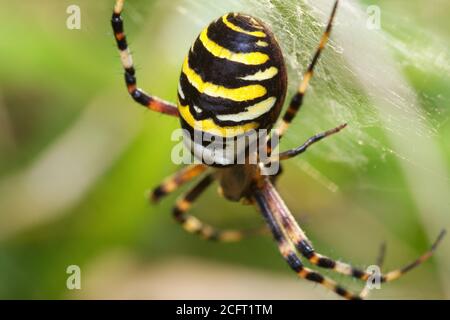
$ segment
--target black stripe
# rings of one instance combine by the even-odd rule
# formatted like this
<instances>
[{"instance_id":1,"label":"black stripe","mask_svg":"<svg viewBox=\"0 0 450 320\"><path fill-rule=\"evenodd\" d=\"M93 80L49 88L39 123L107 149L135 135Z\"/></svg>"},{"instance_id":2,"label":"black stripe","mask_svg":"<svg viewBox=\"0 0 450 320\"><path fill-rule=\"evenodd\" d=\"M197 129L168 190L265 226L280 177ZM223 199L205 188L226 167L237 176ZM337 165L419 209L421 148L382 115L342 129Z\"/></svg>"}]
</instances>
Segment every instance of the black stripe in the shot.
<instances>
[{"instance_id":1,"label":"black stripe","mask_svg":"<svg viewBox=\"0 0 450 320\"><path fill-rule=\"evenodd\" d=\"M131 75L132 76L136 75L135 74L135 70L133 66L130 67L126 68L125 67L125 72Z\"/></svg>"},{"instance_id":2,"label":"black stripe","mask_svg":"<svg viewBox=\"0 0 450 320\"><path fill-rule=\"evenodd\" d=\"M285 240L285 238L271 211L263 192L259 189L255 187L254 195L254 199L255 199L260 210L268 226L271 231L274 238L277 243L280 244Z\"/></svg>"},{"instance_id":3,"label":"black stripe","mask_svg":"<svg viewBox=\"0 0 450 320\"><path fill-rule=\"evenodd\" d=\"M238 88L245 85L258 84L264 85L267 81L262 82L254 81L246 81L237 78L253 74L261 70L264 70L272 66L274 66L280 69L280 63L272 57L265 63L260 65L247 65L225 59L219 58L210 53L203 45L201 41L197 39L194 44L194 49L189 52L189 65L205 82L209 82L229 88ZM272 83L279 76L278 74L272 79Z\"/></svg>"},{"instance_id":4,"label":"black stripe","mask_svg":"<svg viewBox=\"0 0 450 320\"><path fill-rule=\"evenodd\" d=\"M172 213L176 220L180 223L184 223L186 220L186 216L185 216L183 211L177 206L176 206L172 209Z\"/></svg>"},{"instance_id":5,"label":"black stripe","mask_svg":"<svg viewBox=\"0 0 450 320\"><path fill-rule=\"evenodd\" d=\"M364 271L354 268L352 268L352 276L360 279L364 277L365 273Z\"/></svg>"},{"instance_id":6,"label":"black stripe","mask_svg":"<svg viewBox=\"0 0 450 320\"><path fill-rule=\"evenodd\" d=\"M124 32L123 31L123 20L120 14L114 13L113 13L111 21L112 27L115 34Z\"/></svg>"},{"instance_id":7,"label":"black stripe","mask_svg":"<svg viewBox=\"0 0 450 320\"><path fill-rule=\"evenodd\" d=\"M337 294L345 297L350 294L349 293L345 288L344 288L338 285L337 287L336 285L335 291Z\"/></svg>"},{"instance_id":8,"label":"black stripe","mask_svg":"<svg viewBox=\"0 0 450 320\"><path fill-rule=\"evenodd\" d=\"M311 281L319 283L323 283L324 281L324 277L320 274L316 272L309 272L306 276L305 278Z\"/></svg>"},{"instance_id":9,"label":"black stripe","mask_svg":"<svg viewBox=\"0 0 450 320\"><path fill-rule=\"evenodd\" d=\"M286 260L291 268L292 269L297 273L298 273L303 269L303 265L301 261L294 253L290 253L286 258Z\"/></svg>"},{"instance_id":10,"label":"black stripe","mask_svg":"<svg viewBox=\"0 0 450 320\"><path fill-rule=\"evenodd\" d=\"M125 70L124 77L125 77L125 81L127 85L135 85L136 83L136 78L134 74L134 72L130 72L127 70ZM133 68L132 70L134 70Z\"/></svg>"},{"instance_id":11,"label":"black stripe","mask_svg":"<svg viewBox=\"0 0 450 320\"><path fill-rule=\"evenodd\" d=\"M209 235L203 234L207 240L216 241L222 240L220 238L221 234L217 230L213 230L212 234Z\"/></svg>"},{"instance_id":12,"label":"black stripe","mask_svg":"<svg viewBox=\"0 0 450 320\"><path fill-rule=\"evenodd\" d=\"M148 96L141 91L137 89L131 93L132 98L137 102L144 106L149 106L152 100L152 98Z\"/></svg>"},{"instance_id":13,"label":"black stripe","mask_svg":"<svg viewBox=\"0 0 450 320\"><path fill-rule=\"evenodd\" d=\"M184 199L189 202L193 202L201 193L204 190L213 182L212 176L210 175L208 175L202 179L193 189L191 189L185 197Z\"/></svg>"},{"instance_id":14,"label":"black stripe","mask_svg":"<svg viewBox=\"0 0 450 320\"><path fill-rule=\"evenodd\" d=\"M124 36L122 39L118 40L116 39L118 49L122 51L126 50L128 46L127 43L126 39Z\"/></svg>"},{"instance_id":15,"label":"black stripe","mask_svg":"<svg viewBox=\"0 0 450 320\"><path fill-rule=\"evenodd\" d=\"M111 24L115 35L119 34L124 32L123 25L123 20L120 14L113 13L111 21ZM123 38L119 40L116 38L117 47L122 51L127 49L127 43L125 35L123 35Z\"/></svg>"},{"instance_id":16,"label":"black stripe","mask_svg":"<svg viewBox=\"0 0 450 320\"><path fill-rule=\"evenodd\" d=\"M182 97L178 91L177 95L179 103L184 106L188 105L186 100L184 100L186 99Z\"/></svg>"},{"instance_id":17,"label":"black stripe","mask_svg":"<svg viewBox=\"0 0 450 320\"><path fill-rule=\"evenodd\" d=\"M293 97L291 101L290 108L296 111L300 108L301 105L303 100L304 94L297 92Z\"/></svg>"},{"instance_id":18,"label":"black stripe","mask_svg":"<svg viewBox=\"0 0 450 320\"><path fill-rule=\"evenodd\" d=\"M413 262L400 269L400 271L402 274L407 272L411 270L412 269L413 269L422 263L422 261L417 260Z\"/></svg>"},{"instance_id":19,"label":"black stripe","mask_svg":"<svg viewBox=\"0 0 450 320\"><path fill-rule=\"evenodd\" d=\"M336 266L336 262L328 258L319 258L317 265L320 267L326 268L328 269L332 269Z\"/></svg>"},{"instance_id":20,"label":"black stripe","mask_svg":"<svg viewBox=\"0 0 450 320\"><path fill-rule=\"evenodd\" d=\"M293 119L296 115L299 110L301 105L302 105L304 95L298 92L291 98L291 101L288 109L284 115L283 120L288 123L292 122Z\"/></svg>"},{"instance_id":21,"label":"black stripe","mask_svg":"<svg viewBox=\"0 0 450 320\"><path fill-rule=\"evenodd\" d=\"M315 254L314 250L310 244L305 240L303 240L296 244L296 246L297 248L303 256L304 256L308 259L310 259Z\"/></svg>"},{"instance_id":22,"label":"black stripe","mask_svg":"<svg viewBox=\"0 0 450 320\"><path fill-rule=\"evenodd\" d=\"M167 193L163 190L162 186L159 186L153 190L152 194L152 198L153 200L157 200L162 197L166 195Z\"/></svg>"},{"instance_id":23,"label":"black stripe","mask_svg":"<svg viewBox=\"0 0 450 320\"><path fill-rule=\"evenodd\" d=\"M261 29L257 28L253 25L251 21L252 16L251 18L249 15L238 13L232 13L228 14L228 21L237 26L247 31L253 32L254 31L262 31ZM260 20L256 18L252 18L255 20L263 27L265 27L261 20Z\"/></svg>"},{"instance_id":24,"label":"black stripe","mask_svg":"<svg viewBox=\"0 0 450 320\"><path fill-rule=\"evenodd\" d=\"M307 71L311 73L312 73L315 66L321 54L322 50L323 49L318 49L315 54L313 58L311 63L310 64Z\"/></svg>"},{"instance_id":25,"label":"black stripe","mask_svg":"<svg viewBox=\"0 0 450 320\"><path fill-rule=\"evenodd\" d=\"M265 38L261 38L249 35L241 32L235 31L231 29L223 23L222 18L217 21L212 23L208 26L208 30L207 34L210 39L221 46L224 47L233 52L247 53L254 52L261 52L270 55L272 47L271 44L273 40L270 36L266 36ZM266 47L262 47L255 44L260 40L267 42L270 45ZM263 30L259 30L268 34L270 32Z\"/></svg>"},{"instance_id":26,"label":"black stripe","mask_svg":"<svg viewBox=\"0 0 450 320\"><path fill-rule=\"evenodd\" d=\"M292 121L296 114L295 112L289 112L289 108L288 111L284 114L283 119L286 123L288 123L292 122Z\"/></svg>"}]
</instances>

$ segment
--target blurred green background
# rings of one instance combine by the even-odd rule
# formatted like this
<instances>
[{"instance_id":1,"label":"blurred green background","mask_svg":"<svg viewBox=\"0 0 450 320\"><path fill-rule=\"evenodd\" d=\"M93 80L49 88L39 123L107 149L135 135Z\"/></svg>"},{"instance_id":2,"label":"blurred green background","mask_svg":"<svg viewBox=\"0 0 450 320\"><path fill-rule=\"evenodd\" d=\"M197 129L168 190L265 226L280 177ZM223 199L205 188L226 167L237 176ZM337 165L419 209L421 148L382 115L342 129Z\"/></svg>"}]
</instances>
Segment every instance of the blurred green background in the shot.
<instances>
[{"instance_id":1,"label":"blurred green background","mask_svg":"<svg viewBox=\"0 0 450 320\"><path fill-rule=\"evenodd\" d=\"M156 206L148 205L146 192L178 168L171 161L171 132L178 127L178 120L152 113L136 105L127 95L109 21L114 1L59 0L8 2L1 0L0 83L0 298L52 299L71 298L240 298L335 299L334 294L295 277L281 258L270 236L260 236L234 244L209 243L185 233L169 215L177 195L172 195ZM400 128L381 121L371 97L363 94L355 73L349 72L342 58L346 51L335 39L321 61L303 110L282 145L284 149L297 145L316 132L348 120L351 128L285 165L285 173L279 182L280 192L320 252L362 267L372 264L382 241L388 243L385 269L398 267L410 261L427 249L441 228L449 227L450 120L450 5L447 1L365 0L359 3L363 13L369 5L379 5L382 16L382 35L403 80L417 96L417 111L425 129L413 128L411 136L407 122ZM174 102L182 58L197 34L210 20L228 11L236 10L254 13L273 26L286 53L290 72L290 89L294 88L317 44L323 24L314 18L315 11L299 1L230 1L225 4L207 0L147 1L127 1L124 14L126 30L137 67L139 85L152 94ZM450 239L445 240L435 258L405 277L373 293L372 298L450 298ZM193 209L193 213L214 225L226 227L255 227L263 223L255 209L220 200L214 187L210 189ZM67 7L73 3L81 7L81 30L66 29ZM68 265L78 265L81 269L82 290L67 290ZM417 153L418 157L403 156L389 137L392 132L405 138L404 147ZM355 289L362 285L343 276L330 274L335 279ZM433 159L425 150L416 150L419 140L434 147ZM360 52L360 59L377 58L372 51ZM304 10L297 31L295 14L298 8ZM343 5L343 11L356 7L352 1ZM380 60L372 69L383 68L384 60ZM289 36L299 38L299 50ZM330 8L333 1L318 1Z\"/></svg>"}]
</instances>

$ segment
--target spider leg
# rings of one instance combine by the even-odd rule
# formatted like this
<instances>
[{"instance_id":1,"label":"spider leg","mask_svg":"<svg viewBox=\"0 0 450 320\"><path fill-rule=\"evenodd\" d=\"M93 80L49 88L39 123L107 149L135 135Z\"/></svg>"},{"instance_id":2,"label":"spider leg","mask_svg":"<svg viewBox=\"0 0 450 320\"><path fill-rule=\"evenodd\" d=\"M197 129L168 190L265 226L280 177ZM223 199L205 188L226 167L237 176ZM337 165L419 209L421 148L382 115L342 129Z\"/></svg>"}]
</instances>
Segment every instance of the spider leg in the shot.
<instances>
[{"instance_id":1,"label":"spider leg","mask_svg":"<svg viewBox=\"0 0 450 320\"><path fill-rule=\"evenodd\" d=\"M124 69L125 80L127 87L129 93L134 100L140 104L154 111L173 116L177 116L179 115L177 107L170 103L149 95L137 87L135 72L131 54L128 47L123 25L123 20L121 15L123 7L124 0L116 0L111 22L118 49L120 54L122 65Z\"/></svg>"},{"instance_id":2,"label":"spider leg","mask_svg":"<svg viewBox=\"0 0 450 320\"><path fill-rule=\"evenodd\" d=\"M188 182L207 170L207 166L200 164L193 164L185 167L175 173L171 176L167 178L158 186L152 191L151 196L151 201L155 203L161 200L165 196L174 191L187 182Z\"/></svg>"},{"instance_id":3,"label":"spider leg","mask_svg":"<svg viewBox=\"0 0 450 320\"><path fill-rule=\"evenodd\" d=\"M376 261L376 265L380 267L380 270L384 264L386 253L386 244L384 241L380 246L379 252Z\"/></svg>"},{"instance_id":4,"label":"spider leg","mask_svg":"<svg viewBox=\"0 0 450 320\"><path fill-rule=\"evenodd\" d=\"M299 252L313 264L323 268L330 269L336 272L356 278L361 280L366 281L373 275L363 270L354 267L346 263L334 260L321 254L315 252L311 243L290 212L269 179L265 178L264 188L261 190L267 198L276 217ZM443 229L430 249L414 261L403 267L384 274L380 274L380 282L388 282L397 279L409 271L417 267L430 258L447 231Z\"/></svg>"},{"instance_id":5,"label":"spider leg","mask_svg":"<svg viewBox=\"0 0 450 320\"><path fill-rule=\"evenodd\" d=\"M283 136L302 105L304 96L314 72L314 68L322 52L328 41L330 35L338 5L338 0L334 4L328 23L324 32L321 38L319 45L301 82L295 95L291 99L289 106L280 122L278 124L275 129L274 134L278 136L278 141ZM270 146L270 143L267 145Z\"/></svg>"},{"instance_id":6,"label":"spider leg","mask_svg":"<svg viewBox=\"0 0 450 320\"><path fill-rule=\"evenodd\" d=\"M256 204L263 216L272 233L281 254L293 271L300 277L305 279L322 285L333 291L337 294L347 299L357 300L361 299L359 295L352 293L329 278L324 276L321 274L304 266L296 252L295 248L292 243L287 237L274 216L273 207L271 203L272 199L268 199L264 193L257 189L254 193L254 199Z\"/></svg>"},{"instance_id":7,"label":"spider leg","mask_svg":"<svg viewBox=\"0 0 450 320\"><path fill-rule=\"evenodd\" d=\"M347 126L347 124L342 124L342 125L324 132L315 135L311 137L303 144L297 148L288 150L271 156L266 162L271 162L285 160L292 158L306 151L308 147L317 142L323 139L339 132Z\"/></svg>"},{"instance_id":8,"label":"spider leg","mask_svg":"<svg viewBox=\"0 0 450 320\"><path fill-rule=\"evenodd\" d=\"M223 242L237 242L247 236L261 233L260 230L219 230L209 225L204 223L194 216L187 214L187 212L191 207L193 202L210 186L214 179L212 174L209 174L204 177L190 190L179 198L173 210L173 216L182 226L187 232L199 235L205 239Z\"/></svg>"}]
</instances>

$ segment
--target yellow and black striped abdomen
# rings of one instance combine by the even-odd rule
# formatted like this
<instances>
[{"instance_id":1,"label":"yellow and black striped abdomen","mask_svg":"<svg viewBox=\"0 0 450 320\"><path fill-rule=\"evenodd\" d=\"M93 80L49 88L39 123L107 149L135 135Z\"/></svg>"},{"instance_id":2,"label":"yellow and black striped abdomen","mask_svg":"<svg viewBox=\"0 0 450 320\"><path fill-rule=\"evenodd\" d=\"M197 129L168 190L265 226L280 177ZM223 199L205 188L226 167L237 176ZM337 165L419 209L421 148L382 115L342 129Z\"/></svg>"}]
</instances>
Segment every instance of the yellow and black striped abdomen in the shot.
<instances>
[{"instance_id":1,"label":"yellow and black striped abdomen","mask_svg":"<svg viewBox=\"0 0 450 320\"><path fill-rule=\"evenodd\" d=\"M182 127L192 133L198 131L218 137L236 137L250 130L265 129L270 129L278 117L286 95L286 71L281 50L271 31L260 21L250 16L236 13L229 13L213 22L202 31L192 46L183 63L178 90L178 106L181 117Z\"/></svg>"}]
</instances>

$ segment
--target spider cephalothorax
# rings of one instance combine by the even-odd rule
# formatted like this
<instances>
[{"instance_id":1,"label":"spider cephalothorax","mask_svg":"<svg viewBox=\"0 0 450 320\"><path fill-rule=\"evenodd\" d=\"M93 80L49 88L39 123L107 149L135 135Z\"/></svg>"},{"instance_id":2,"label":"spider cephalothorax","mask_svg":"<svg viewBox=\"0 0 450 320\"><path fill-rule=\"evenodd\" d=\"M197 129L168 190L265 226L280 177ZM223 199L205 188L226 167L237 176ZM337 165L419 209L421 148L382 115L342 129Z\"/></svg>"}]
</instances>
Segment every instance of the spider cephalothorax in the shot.
<instances>
[{"instance_id":1,"label":"spider cephalothorax","mask_svg":"<svg viewBox=\"0 0 450 320\"><path fill-rule=\"evenodd\" d=\"M358 294L352 293L318 272L303 266L300 255L314 265L365 281L369 280L373 274L315 252L311 243L290 212L274 186L275 177L281 172L277 169L271 177L263 174L267 165L291 158L305 151L312 144L343 129L345 124L316 135L297 148L272 155L273 146L284 134L300 108L318 59L329 38L338 3L336 1L320 43L304 76L286 111L275 127L274 125L282 109L286 92L286 71L281 50L270 29L257 19L245 14L229 13L216 20L203 30L192 46L183 64L178 89L178 101L176 105L148 95L136 86L135 72L125 36L121 14L124 0L117 0L111 21L125 74L125 79L128 91L135 101L152 110L180 118L182 128L186 130L185 142L190 150L202 163L188 165L164 181L152 194L152 200L157 201L183 184L201 176L200 181L178 200L173 210L174 218L189 232L198 234L207 239L223 241L239 241L247 232L232 230L217 230L187 213L191 205L204 190L217 180L223 196L232 201L242 201L255 205L263 216L273 236L284 259L299 277L321 284L347 299L360 299L366 297L367 289ZM269 157L263 160L258 156L252 158L253 153L245 156L244 163L234 163L240 153L251 149L251 141L240 148L233 147L235 152L230 158L209 152L204 140L196 141L193 137L198 133L216 138L234 141L250 132L269 130L274 126L272 135L262 140ZM430 250L416 260L400 269L377 275L380 282L388 282L398 278L431 257L432 253L444 235L443 230ZM260 143L262 138L258 135L255 141ZM257 159L255 163L250 162L250 158Z\"/></svg>"}]
</instances>

